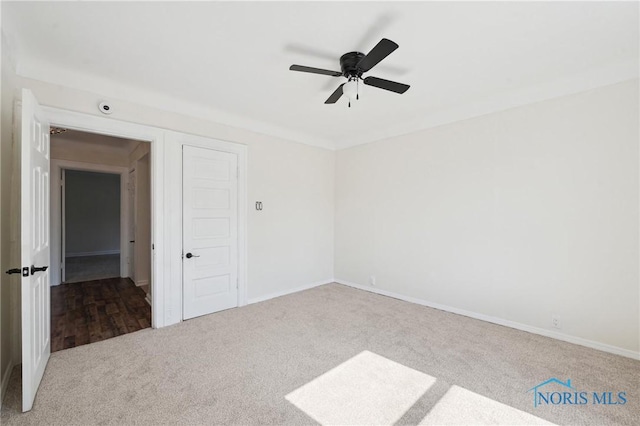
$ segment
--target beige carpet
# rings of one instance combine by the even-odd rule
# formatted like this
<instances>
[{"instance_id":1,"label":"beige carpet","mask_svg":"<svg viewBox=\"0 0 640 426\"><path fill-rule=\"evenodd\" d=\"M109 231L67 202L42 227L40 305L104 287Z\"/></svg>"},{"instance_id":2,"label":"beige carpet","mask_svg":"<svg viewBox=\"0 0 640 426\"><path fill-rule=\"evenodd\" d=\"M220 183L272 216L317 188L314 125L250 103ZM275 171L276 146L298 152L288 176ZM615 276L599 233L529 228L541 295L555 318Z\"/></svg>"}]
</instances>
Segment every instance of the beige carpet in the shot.
<instances>
[{"instance_id":1,"label":"beige carpet","mask_svg":"<svg viewBox=\"0 0 640 426\"><path fill-rule=\"evenodd\" d=\"M594 350L334 284L195 319L161 330L145 330L97 343L53 353L31 413L20 414L19 378L15 373L2 409L2 424L302 424L371 422L372 411L377 423L412 424L445 424L478 423L528 424L546 421L558 424L637 424L640 417L640 362ZM570 381L579 391L627 391L626 405L533 406L533 395L526 390L551 377Z\"/></svg>"}]
</instances>

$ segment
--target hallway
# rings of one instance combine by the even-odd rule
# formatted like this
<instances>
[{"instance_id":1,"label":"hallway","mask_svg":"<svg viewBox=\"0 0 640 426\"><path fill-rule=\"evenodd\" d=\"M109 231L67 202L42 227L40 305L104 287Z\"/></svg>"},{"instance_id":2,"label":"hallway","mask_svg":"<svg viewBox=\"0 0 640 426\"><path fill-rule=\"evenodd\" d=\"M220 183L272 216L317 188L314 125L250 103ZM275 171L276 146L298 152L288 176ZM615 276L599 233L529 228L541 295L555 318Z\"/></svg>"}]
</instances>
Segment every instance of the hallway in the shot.
<instances>
[{"instance_id":1,"label":"hallway","mask_svg":"<svg viewBox=\"0 0 640 426\"><path fill-rule=\"evenodd\" d=\"M65 283L74 283L102 279L120 277L120 254L110 254L108 255L82 256L66 257L65 262L66 266L65 275Z\"/></svg>"},{"instance_id":2,"label":"hallway","mask_svg":"<svg viewBox=\"0 0 640 426\"><path fill-rule=\"evenodd\" d=\"M129 278L112 278L106 279L64 284L51 288L51 351L53 352L103 340L140 330L151 326L151 306L145 301L146 293L142 288L136 287Z\"/></svg>"}]
</instances>

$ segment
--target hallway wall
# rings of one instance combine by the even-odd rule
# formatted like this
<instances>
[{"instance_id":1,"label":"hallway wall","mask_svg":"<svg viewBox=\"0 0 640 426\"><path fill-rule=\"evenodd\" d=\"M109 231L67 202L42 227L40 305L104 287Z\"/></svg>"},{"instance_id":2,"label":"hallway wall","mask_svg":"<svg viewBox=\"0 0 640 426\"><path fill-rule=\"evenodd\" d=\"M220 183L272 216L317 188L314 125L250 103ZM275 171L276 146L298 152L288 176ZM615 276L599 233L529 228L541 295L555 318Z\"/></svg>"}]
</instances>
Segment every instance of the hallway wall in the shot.
<instances>
[{"instance_id":1,"label":"hallway wall","mask_svg":"<svg viewBox=\"0 0 640 426\"><path fill-rule=\"evenodd\" d=\"M120 175L70 170L66 170L65 184L66 188L65 192L66 202L65 215L66 239L65 244L67 257L108 254L120 254Z\"/></svg>"}]
</instances>

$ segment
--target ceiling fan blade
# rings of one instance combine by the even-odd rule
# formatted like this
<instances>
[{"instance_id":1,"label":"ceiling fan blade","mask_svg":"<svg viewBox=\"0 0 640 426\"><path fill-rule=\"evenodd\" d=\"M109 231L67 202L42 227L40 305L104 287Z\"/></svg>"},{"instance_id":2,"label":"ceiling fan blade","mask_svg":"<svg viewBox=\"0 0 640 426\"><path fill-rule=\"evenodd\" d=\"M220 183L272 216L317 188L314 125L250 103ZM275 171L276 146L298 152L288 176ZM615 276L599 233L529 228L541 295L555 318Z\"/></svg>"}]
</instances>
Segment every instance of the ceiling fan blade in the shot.
<instances>
[{"instance_id":1,"label":"ceiling fan blade","mask_svg":"<svg viewBox=\"0 0 640 426\"><path fill-rule=\"evenodd\" d=\"M332 76L337 77L343 76L341 72L322 69L304 66L298 65L291 65L289 69L293 71L312 73Z\"/></svg>"},{"instance_id":2,"label":"ceiling fan blade","mask_svg":"<svg viewBox=\"0 0 640 426\"><path fill-rule=\"evenodd\" d=\"M343 89L344 83L343 83L333 92L325 102L325 104L332 104L336 103L343 93Z\"/></svg>"},{"instance_id":3,"label":"ceiling fan blade","mask_svg":"<svg viewBox=\"0 0 640 426\"><path fill-rule=\"evenodd\" d=\"M368 71L399 47L396 43L390 40L383 38L365 57L361 59L357 65L357 69L358 68L364 72Z\"/></svg>"},{"instance_id":4,"label":"ceiling fan blade","mask_svg":"<svg viewBox=\"0 0 640 426\"><path fill-rule=\"evenodd\" d=\"M405 93L411 86L404 84L375 77L369 77L364 78L363 82L364 84L380 88L386 90L401 94Z\"/></svg>"}]
</instances>

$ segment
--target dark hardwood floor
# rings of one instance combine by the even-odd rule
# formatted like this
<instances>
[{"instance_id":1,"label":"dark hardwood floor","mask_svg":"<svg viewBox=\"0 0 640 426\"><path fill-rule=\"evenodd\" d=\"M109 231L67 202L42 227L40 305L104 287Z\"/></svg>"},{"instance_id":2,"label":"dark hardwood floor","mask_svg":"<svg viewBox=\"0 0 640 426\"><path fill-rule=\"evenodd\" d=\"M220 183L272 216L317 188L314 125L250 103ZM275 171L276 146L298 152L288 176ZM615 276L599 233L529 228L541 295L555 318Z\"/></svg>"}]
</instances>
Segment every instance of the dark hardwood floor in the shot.
<instances>
[{"instance_id":1,"label":"dark hardwood floor","mask_svg":"<svg viewBox=\"0 0 640 426\"><path fill-rule=\"evenodd\" d=\"M147 328L151 326L151 308L145 300L146 292L137 286L128 278L110 278L105 279L57 285L51 288L51 351L53 352L103 340L120 335Z\"/></svg>"}]
</instances>

